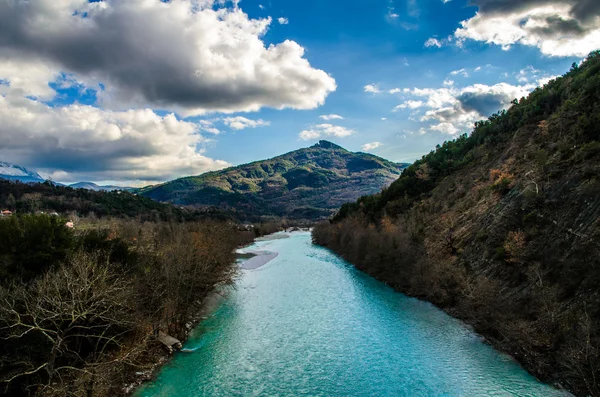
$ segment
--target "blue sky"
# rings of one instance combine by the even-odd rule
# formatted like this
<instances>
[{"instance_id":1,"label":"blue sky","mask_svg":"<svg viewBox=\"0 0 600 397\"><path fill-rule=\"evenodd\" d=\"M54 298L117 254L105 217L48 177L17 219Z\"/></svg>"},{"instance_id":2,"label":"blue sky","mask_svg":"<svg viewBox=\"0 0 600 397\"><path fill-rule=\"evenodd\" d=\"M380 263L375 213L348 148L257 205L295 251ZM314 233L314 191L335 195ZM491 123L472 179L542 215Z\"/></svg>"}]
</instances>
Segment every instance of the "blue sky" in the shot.
<instances>
[{"instance_id":1,"label":"blue sky","mask_svg":"<svg viewBox=\"0 0 600 397\"><path fill-rule=\"evenodd\" d=\"M444 141L470 130L473 121L485 117L561 73L600 45L600 8L591 0L495 2L491 0L411 0L329 1L243 0L236 4L228 2L177 0L162 3L158 0L104 1L67 0L60 2L41 0L35 5L17 1L0 4L0 38L0 59L0 117L6 121L0 128L0 160L15 162L65 183L81 180L141 185L271 157L327 139L354 151L368 151L394 161L410 163Z\"/></svg>"}]
</instances>

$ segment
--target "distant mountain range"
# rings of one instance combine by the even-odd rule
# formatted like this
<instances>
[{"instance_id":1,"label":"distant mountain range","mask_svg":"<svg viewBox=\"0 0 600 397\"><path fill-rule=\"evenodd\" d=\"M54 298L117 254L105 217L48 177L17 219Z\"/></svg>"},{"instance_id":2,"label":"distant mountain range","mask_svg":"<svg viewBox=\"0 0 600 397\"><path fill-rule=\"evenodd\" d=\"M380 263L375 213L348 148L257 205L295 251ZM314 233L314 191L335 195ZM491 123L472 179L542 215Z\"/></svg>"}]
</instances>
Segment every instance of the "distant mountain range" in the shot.
<instances>
[{"instance_id":1,"label":"distant mountain range","mask_svg":"<svg viewBox=\"0 0 600 397\"><path fill-rule=\"evenodd\" d=\"M37 173L26 168L18 165L6 162L0 161L0 179L3 179L19 181L25 183L42 183L46 181L44 178ZM74 188L79 188L96 191L128 190L132 188L116 186L111 185L101 186L91 182L78 182L67 186ZM54 182L55 184L65 186L62 184Z\"/></svg>"},{"instance_id":2,"label":"distant mountain range","mask_svg":"<svg viewBox=\"0 0 600 397\"><path fill-rule=\"evenodd\" d=\"M0 161L0 178L11 180L16 180L27 183L32 182L43 182L46 180L37 173L20 166L6 162Z\"/></svg>"},{"instance_id":3,"label":"distant mountain range","mask_svg":"<svg viewBox=\"0 0 600 397\"><path fill-rule=\"evenodd\" d=\"M395 163L371 154L351 152L328 141L321 141L316 145L298 150L267 160L259 161L222 170L178 179L162 184L135 190L140 194L158 201L184 205L205 206L216 206L234 212L239 219L254 220L270 216L285 217L296 219L317 219L330 217L341 204L355 200L362 196L379 192L397 178L408 164Z\"/></svg>"},{"instance_id":4,"label":"distant mountain range","mask_svg":"<svg viewBox=\"0 0 600 397\"><path fill-rule=\"evenodd\" d=\"M129 187L124 187L112 185L98 185L92 182L79 182L69 185L69 187L76 188L80 188L89 190L100 191L125 190L129 190L133 189Z\"/></svg>"}]
</instances>

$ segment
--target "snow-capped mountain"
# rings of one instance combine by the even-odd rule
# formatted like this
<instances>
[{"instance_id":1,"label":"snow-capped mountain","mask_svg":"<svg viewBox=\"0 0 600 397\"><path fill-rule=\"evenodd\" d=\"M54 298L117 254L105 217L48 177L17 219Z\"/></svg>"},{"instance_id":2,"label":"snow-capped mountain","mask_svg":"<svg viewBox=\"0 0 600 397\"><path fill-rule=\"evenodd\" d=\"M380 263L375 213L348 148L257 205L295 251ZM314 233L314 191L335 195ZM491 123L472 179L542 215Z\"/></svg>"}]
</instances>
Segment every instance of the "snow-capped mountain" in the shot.
<instances>
[{"instance_id":1,"label":"snow-capped mountain","mask_svg":"<svg viewBox=\"0 0 600 397\"><path fill-rule=\"evenodd\" d=\"M98 191L102 191L123 190L127 190L131 188L111 185L100 186L92 182L80 182L69 185L69 186L73 188L78 188L91 190Z\"/></svg>"},{"instance_id":2,"label":"snow-capped mountain","mask_svg":"<svg viewBox=\"0 0 600 397\"><path fill-rule=\"evenodd\" d=\"M26 183L40 183L45 182L45 179L37 173L18 165L6 162L0 161L0 179L5 179L18 181ZM80 182L69 185L69 186L76 189L79 188L97 191L127 190L132 189L128 187L112 186L114 185L101 186L91 182ZM66 186L60 183L53 182L58 185Z\"/></svg>"},{"instance_id":3,"label":"snow-capped mountain","mask_svg":"<svg viewBox=\"0 0 600 397\"><path fill-rule=\"evenodd\" d=\"M45 180L37 173L29 170L19 165L13 164L6 162L0 161L0 178L5 179L13 180L17 180L23 182L44 182Z\"/></svg>"}]
</instances>

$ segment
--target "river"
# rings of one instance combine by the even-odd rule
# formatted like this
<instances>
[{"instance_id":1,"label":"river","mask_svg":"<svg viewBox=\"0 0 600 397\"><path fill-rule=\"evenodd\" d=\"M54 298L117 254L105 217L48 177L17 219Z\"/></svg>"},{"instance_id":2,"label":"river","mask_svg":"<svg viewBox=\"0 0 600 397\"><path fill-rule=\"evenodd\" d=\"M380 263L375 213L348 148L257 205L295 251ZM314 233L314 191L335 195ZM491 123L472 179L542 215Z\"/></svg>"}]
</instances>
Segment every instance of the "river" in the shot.
<instances>
[{"instance_id":1,"label":"river","mask_svg":"<svg viewBox=\"0 0 600 397\"><path fill-rule=\"evenodd\" d=\"M326 249L312 245L309 233L295 232L288 238L256 242L250 249L280 253L263 267L243 271L240 280L216 311L196 328L185 345L186 352L180 352L161 370L156 379L139 390L136 397L263 396L516 396L548 397L569 395L537 381L511 358L496 351L465 325L428 303L401 294L357 270Z\"/></svg>"}]
</instances>

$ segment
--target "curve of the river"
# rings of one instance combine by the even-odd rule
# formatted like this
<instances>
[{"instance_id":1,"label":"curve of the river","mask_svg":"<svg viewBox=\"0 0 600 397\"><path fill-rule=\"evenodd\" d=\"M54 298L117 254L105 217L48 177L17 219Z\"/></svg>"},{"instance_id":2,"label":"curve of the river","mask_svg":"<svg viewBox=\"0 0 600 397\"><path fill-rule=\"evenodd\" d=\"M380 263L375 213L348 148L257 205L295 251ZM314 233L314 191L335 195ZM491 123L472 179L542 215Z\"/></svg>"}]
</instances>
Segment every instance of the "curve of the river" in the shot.
<instances>
[{"instance_id":1,"label":"curve of the river","mask_svg":"<svg viewBox=\"0 0 600 397\"><path fill-rule=\"evenodd\" d=\"M242 271L241 279L218 309L195 329L185 346L186 352L179 353L160 372L156 379L138 390L137 397L298 396L533 396L547 397L568 395L537 381L508 356L498 353L465 325L428 303L407 297L357 270L329 251L311 244L310 233L291 233L291 238L257 242L249 249L280 253L264 266Z\"/></svg>"}]
</instances>

